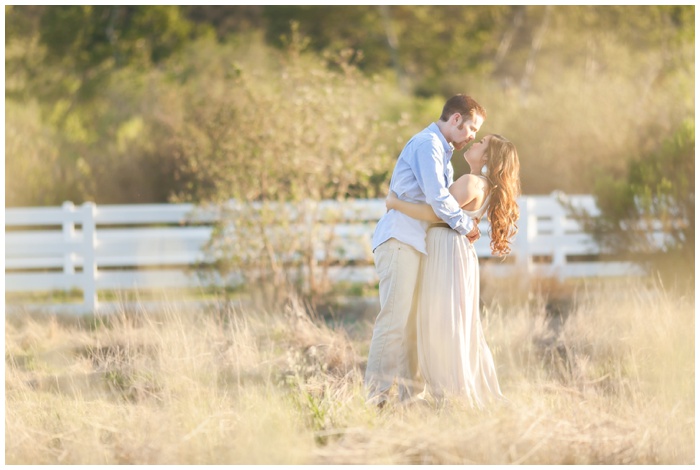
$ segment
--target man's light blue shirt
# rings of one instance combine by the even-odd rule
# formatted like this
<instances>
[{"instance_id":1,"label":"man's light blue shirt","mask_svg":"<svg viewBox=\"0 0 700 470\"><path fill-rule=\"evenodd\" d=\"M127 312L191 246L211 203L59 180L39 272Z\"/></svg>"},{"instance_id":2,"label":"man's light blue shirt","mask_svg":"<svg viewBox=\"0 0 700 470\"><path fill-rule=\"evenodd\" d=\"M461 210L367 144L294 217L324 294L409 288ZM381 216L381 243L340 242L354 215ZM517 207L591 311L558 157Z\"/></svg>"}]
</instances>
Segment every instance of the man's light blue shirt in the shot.
<instances>
[{"instance_id":1,"label":"man's light blue shirt","mask_svg":"<svg viewBox=\"0 0 700 470\"><path fill-rule=\"evenodd\" d=\"M463 236L473 229L473 221L461 209L448 190L453 181L454 171L450 160L453 153L453 148L444 137L436 124L434 122L409 140L399 156L390 183L390 188L403 200L430 204L437 215ZM411 246L422 253L427 254L425 239L428 222L414 219L396 210L389 210L379 221L372 238L372 250L390 238L394 238Z\"/></svg>"}]
</instances>

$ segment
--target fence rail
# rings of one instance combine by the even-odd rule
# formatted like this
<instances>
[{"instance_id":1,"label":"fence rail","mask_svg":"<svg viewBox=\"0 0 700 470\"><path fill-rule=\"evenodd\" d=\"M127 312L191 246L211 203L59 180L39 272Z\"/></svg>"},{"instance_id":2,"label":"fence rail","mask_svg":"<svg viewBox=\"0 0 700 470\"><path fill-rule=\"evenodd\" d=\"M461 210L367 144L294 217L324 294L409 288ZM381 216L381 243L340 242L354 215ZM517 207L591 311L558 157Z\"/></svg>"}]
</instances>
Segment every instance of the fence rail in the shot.
<instances>
[{"instance_id":1,"label":"fence rail","mask_svg":"<svg viewBox=\"0 0 700 470\"><path fill-rule=\"evenodd\" d=\"M209 260L204 249L220 216L219 209L188 204L105 205L89 203L78 206L66 201L61 207L9 208L5 210L5 287L7 292L31 292L79 289L83 291L85 309L91 311L98 307L98 290L202 287L210 283L225 282L215 277L203 277L190 267ZM521 211L518 231L508 263L491 262L487 221L481 223L482 238L474 244L482 264L482 271L496 276L511 274L516 270L526 273L560 278L635 275L644 274L638 266L620 262L602 262L595 259L601 251L588 234L583 233L578 223L569 217L555 195L545 196L523 196L518 201ZM377 279L372 265L371 237L377 221L385 211L383 199L344 201L321 201L322 208L342 213L342 223L334 223L332 227L336 236L334 253L337 258L353 262L351 267L335 266L330 271L331 279L373 282ZM595 214L597 209L591 195L568 196L573 205ZM317 256L322 257L325 252L320 249Z\"/></svg>"}]
</instances>

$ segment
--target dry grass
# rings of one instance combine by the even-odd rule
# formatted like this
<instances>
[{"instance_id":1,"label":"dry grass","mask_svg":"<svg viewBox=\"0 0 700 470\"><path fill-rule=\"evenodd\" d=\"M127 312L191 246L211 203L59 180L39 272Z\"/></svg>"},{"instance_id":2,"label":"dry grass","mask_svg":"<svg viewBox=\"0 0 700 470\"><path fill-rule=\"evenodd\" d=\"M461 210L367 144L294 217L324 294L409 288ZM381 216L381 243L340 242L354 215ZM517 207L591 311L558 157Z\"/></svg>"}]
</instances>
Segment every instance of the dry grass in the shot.
<instances>
[{"instance_id":1,"label":"dry grass","mask_svg":"<svg viewBox=\"0 0 700 470\"><path fill-rule=\"evenodd\" d=\"M694 298L673 297L661 288L634 283L625 287L580 289L565 322L547 315L544 301L509 305L490 302L482 321L498 367L501 386L512 404L475 412L455 398L443 409L392 404L380 412L364 404L361 379L371 330L371 318L351 337L341 326L328 326L292 300L283 311L221 309L186 311L176 304L166 305L157 313L136 310L96 319L69 319L46 315L18 315L5 318L6 378L5 458L8 464L504 464L694 464Z\"/></svg>"}]
</instances>

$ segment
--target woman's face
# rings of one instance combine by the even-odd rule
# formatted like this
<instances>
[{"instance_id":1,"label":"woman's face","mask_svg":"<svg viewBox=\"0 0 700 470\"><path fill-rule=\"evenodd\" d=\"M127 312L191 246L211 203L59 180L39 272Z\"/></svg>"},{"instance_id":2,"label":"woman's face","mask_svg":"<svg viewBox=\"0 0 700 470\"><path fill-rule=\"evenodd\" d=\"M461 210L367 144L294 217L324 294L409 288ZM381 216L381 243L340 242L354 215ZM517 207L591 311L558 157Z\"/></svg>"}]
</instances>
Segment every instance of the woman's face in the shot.
<instances>
[{"instance_id":1,"label":"woman's face","mask_svg":"<svg viewBox=\"0 0 700 470\"><path fill-rule=\"evenodd\" d=\"M472 144L466 152L465 151L464 157L472 169L481 168L486 162L486 152L488 148L491 137L491 135L487 135L480 140Z\"/></svg>"}]
</instances>

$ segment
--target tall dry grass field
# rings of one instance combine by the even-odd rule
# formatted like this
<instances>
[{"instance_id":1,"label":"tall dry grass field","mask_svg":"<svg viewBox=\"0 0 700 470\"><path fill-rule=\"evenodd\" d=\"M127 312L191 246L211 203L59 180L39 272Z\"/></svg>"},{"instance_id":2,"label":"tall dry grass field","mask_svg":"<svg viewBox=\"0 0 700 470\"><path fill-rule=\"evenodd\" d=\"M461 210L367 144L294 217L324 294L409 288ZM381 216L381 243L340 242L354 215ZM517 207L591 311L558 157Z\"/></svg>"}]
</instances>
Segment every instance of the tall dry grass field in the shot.
<instances>
[{"instance_id":1,"label":"tall dry grass field","mask_svg":"<svg viewBox=\"0 0 700 470\"><path fill-rule=\"evenodd\" d=\"M455 397L441 408L392 404L379 411L363 403L362 378L373 319L368 316L351 328L317 319L293 299L283 311L248 310L232 307L191 309L171 302L155 313L136 308L103 318L59 318L49 315L17 315L5 318L6 376L5 459L8 464L504 464L694 464L694 299L670 295L661 286L638 283L579 290L565 319L548 316L544 301L490 302L483 314L483 325L497 365L502 389L511 402L477 412Z\"/></svg>"}]
</instances>

